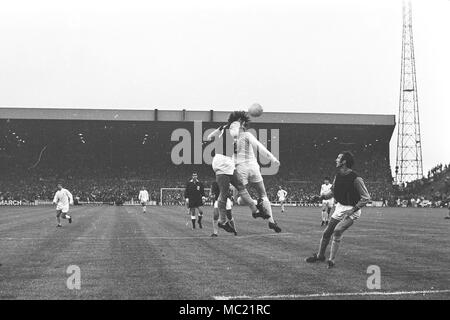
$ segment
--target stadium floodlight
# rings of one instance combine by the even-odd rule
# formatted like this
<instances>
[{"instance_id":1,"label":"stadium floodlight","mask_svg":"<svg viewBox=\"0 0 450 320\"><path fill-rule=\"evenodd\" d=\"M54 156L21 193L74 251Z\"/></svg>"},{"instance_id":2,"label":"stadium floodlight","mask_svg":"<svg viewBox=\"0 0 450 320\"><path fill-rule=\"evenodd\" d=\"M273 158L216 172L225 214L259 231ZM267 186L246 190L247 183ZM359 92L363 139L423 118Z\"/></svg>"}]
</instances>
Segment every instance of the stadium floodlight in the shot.
<instances>
[{"instance_id":1,"label":"stadium floodlight","mask_svg":"<svg viewBox=\"0 0 450 320\"><path fill-rule=\"evenodd\" d=\"M423 178L423 170L421 137L418 100L415 61L412 27L412 14L411 1L403 3L403 27L401 68L400 93L398 120L397 151L395 173L395 178L396 184L400 184Z\"/></svg>"}]
</instances>

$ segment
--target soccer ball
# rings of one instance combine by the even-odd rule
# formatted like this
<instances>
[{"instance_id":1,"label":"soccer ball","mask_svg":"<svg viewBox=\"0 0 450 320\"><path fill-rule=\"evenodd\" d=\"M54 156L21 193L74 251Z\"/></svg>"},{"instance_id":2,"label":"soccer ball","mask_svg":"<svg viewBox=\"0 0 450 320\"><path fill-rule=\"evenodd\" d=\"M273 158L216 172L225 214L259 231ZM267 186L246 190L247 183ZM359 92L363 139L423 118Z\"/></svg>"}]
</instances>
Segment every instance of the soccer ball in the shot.
<instances>
[{"instance_id":1,"label":"soccer ball","mask_svg":"<svg viewBox=\"0 0 450 320\"><path fill-rule=\"evenodd\" d=\"M261 105L257 103L253 103L248 109L248 113L253 117L258 117L262 115L263 111L263 109Z\"/></svg>"}]
</instances>

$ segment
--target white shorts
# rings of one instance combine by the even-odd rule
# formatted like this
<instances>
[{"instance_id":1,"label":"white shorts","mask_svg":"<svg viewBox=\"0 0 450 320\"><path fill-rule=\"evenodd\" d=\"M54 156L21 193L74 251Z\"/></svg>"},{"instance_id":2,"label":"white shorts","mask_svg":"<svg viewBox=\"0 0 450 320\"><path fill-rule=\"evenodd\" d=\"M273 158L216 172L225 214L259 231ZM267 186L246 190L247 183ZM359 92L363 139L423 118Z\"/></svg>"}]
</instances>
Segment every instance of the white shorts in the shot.
<instances>
[{"instance_id":1,"label":"white shorts","mask_svg":"<svg viewBox=\"0 0 450 320\"><path fill-rule=\"evenodd\" d=\"M212 167L216 175L221 174L229 175L233 175L233 173L235 169L235 165L233 160L231 157L225 156L221 154L216 154L212 162Z\"/></svg>"},{"instance_id":2,"label":"white shorts","mask_svg":"<svg viewBox=\"0 0 450 320\"><path fill-rule=\"evenodd\" d=\"M343 212L345 211L353 208L353 206L343 205L339 203L336 203L336 205L333 215L332 213L332 218L337 220L341 220L345 217L344 216ZM355 220L359 218L361 214L361 209L352 214L350 217L351 219Z\"/></svg>"},{"instance_id":3,"label":"white shorts","mask_svg":"<svg viewBox=\"0 0 450 320\"><path fill-rule=\"evenodd\" d=\"M327 199L322 201L322 205L325 205L329 207L330 208L332 208L334 205L334 198L329 198L331 199Z\"/></svg>"},{"instance_id":4,"label":"white shorts","mask_svg":"<svg viewBox=\"0 0 450 320\"><path fill-rule=\"evenodd\" d=\"M279 201L281 202L285 202L285 199L284 198L280 198Z\"/></svg>"},{"instance_id":5,"label":"white shorts","mask_svg":"<svg viewBox=\"0 0 450 320\"><path fill-rule=\"evenodd\" d=\"M56 210L58 211L62 211L62 213L68 213L69 209L69 205L63 206L65 205L57 205Z\"/></svg>"},{"instance_id":6,"label":"white shorts","mask_svg":"<svg viewBox=\"0 0 450 320\"><path fill-rule=\"evenodd\" d=\"M246 185L249 183L257 183L263 181L263 178L261 174L259 165L257 164L241 163L243 164L236 165L236 168L237 172L241 178L244 185Z\"/></svg>"},{"instance_id":7,"label":"white shorts","mask_svg":"<svg viewBox=\"0 0 450 320\"><path fill-rule=\"evenodd\" d=\"M141 205L144 206L148 205L147 204L147 201L141 201Z\"/></svg>"},{"instance_id":8,"label":"white shorts","mask_svg":"<svg viewBox=\"0 0 450 320\"><path fill-rule=\"evenodd\" d=\"M226 206L226 210L231 210L232 208L233 203L232 202L228 197L227 199ZM214 208L217 209L218 209L218 201L217 199L214 203Z\"/></svg>"}]
</instances>

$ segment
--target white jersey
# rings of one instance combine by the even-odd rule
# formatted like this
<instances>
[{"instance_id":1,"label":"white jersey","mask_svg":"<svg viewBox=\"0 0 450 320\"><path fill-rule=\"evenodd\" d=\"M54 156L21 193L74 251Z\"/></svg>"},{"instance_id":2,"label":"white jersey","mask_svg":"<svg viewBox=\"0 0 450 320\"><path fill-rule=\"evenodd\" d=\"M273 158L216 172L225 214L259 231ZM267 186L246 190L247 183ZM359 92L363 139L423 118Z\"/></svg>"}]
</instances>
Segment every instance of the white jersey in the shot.
<instances>
[{"instance_id":1,"label":"white jersey","mask_svg":"<svg viewBox=\"0 0 450 320\"><path fill-rule=\"evenodd\" d=\"M140 202L148 202L149 200L149 195L147 190L141 190L139 193L139 194L138 198Z\"/></svg>"},{"instance_id":2,"label":"white jersey","mask_svg":"<svg viewBox=\"0 0 450 320\"><path fill-rule=\"evenodd\" d=\"M282 189L277 192L277 196L280 202L281 201L285 201L287 194L288 193L284 190Z\"/></svg>"},{"instance_id":3,"label":"white jersey","mask_svg":"<svg viewBox=\"0 0 450 320\"><path fill-rule=\"evenodd\" d=\"M234 155L233 153L233 158L237 166L243 164L245 164L259 167L256 156L255 155L255 151L250 141L251 138L254 138L254 136L250 137L252 135L249 131L240 133L235 142L235 147L236 149Z\"/></svg>"},{"instance_id":4,"label":"white jersey","mask_svg":"<svg viewBox=\"0 0 450 320\"><path fill-rule=\"evenodd\" d=\"M332 188L332 184L322 184L320 194L322 196L330 192Z\"/></svg>"},{"instance_id":5,"label":"white jersey","mask_svg":"<svg viewBox=\"0 0 450 320\"><path fill-rule=\"evenodd\" d=\"M63 213L68 212L69 208L69 204L73 204L73 197L71 193L66 189L62 188L62 189L57 191L55 194L53 201L57 206L56 205L56 210L62 210Z\"/></svg>"}]
</instances>

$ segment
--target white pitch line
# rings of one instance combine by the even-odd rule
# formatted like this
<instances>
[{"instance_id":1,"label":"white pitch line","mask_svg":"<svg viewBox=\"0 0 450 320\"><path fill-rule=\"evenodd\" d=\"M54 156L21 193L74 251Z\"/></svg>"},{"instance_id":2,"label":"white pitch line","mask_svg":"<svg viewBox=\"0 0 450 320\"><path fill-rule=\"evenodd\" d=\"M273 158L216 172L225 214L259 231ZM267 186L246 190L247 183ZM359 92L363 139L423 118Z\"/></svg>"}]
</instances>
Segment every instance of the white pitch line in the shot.
<instances>
[{"instance_id":1,"label":"white pitch line","mask_svg":"<svg viewBox=\"0 0 450 320\"><path fill-rule=\"evenodd\" d=\"M184 240L207 239L211 239L211 236L198 236L170 237L171 236L163 237L165 236L157 237L147 237L118 237L117 238L111 237L77 237L77 240L146 240L144 239L151 240ZM278 234L258 234L239 236L232 236L220 238L221 240L238 239L244 239L262 237L289 237L298 234L290 233L282 233ZM40 237L40 238L23 237L23 238L0 237L0 241L9 241L32 240L46 240L47 238Z\"/></svg>"},{"instance_id":2,"label":"white pitch line","mask_svg":"<svg viewBox=\"0 0 450 320\"><path fill-rule=\"evenodd\" d=\"M224 300L247 299L255 300L264 299L290 299L313 298L335 297L356 296L385 296L406 295L429 294L450 293L450 289L446 290L432 290L410 291L402 291L384 292L380 291L368 292L337 293L331 293L309 294L296 294L274 295L250 296L243 295L239 296L212 296L216 300Z\"/></svg>"}]
</instances>

